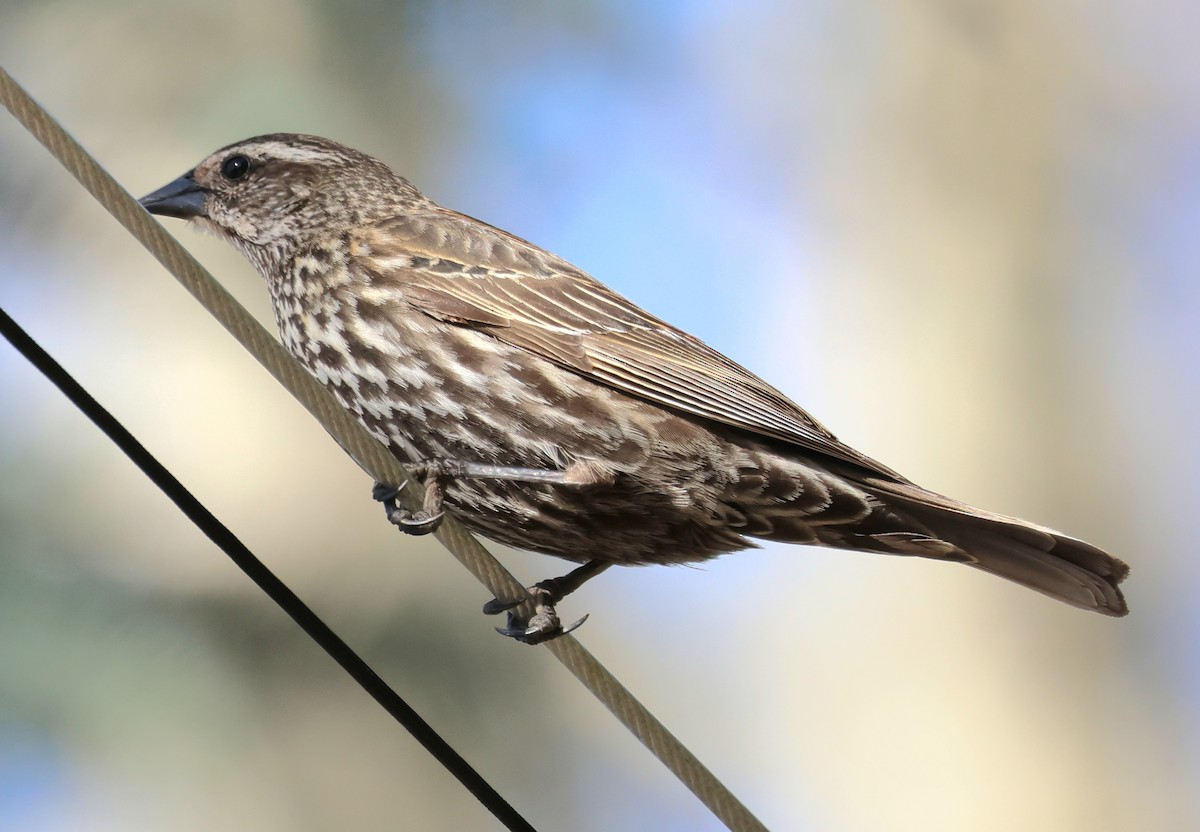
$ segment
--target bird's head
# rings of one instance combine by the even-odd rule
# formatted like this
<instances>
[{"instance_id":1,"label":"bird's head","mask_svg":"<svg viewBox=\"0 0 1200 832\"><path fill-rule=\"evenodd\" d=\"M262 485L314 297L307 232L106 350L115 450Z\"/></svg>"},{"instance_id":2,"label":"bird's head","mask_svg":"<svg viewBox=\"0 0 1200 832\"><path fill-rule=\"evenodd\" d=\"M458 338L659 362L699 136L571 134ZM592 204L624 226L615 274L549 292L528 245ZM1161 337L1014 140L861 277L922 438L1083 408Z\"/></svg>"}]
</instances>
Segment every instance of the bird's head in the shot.
<instances>
[{"instance_id":1,"label":"bird's head","mask_svg":"<svg viewBox=\"0 0 1200 832\"><path fill-rule=\"evenodd\" d=\"M321 137L296 134L271 134L241 141L216 151L184 175L138 201L151 213L189 220L229 241L258 265L284 258L311 242L339 235L347 229L382 219L426 203L425 198L405 180L382 163L362 153Z\"/></svg>"}]
</instances>

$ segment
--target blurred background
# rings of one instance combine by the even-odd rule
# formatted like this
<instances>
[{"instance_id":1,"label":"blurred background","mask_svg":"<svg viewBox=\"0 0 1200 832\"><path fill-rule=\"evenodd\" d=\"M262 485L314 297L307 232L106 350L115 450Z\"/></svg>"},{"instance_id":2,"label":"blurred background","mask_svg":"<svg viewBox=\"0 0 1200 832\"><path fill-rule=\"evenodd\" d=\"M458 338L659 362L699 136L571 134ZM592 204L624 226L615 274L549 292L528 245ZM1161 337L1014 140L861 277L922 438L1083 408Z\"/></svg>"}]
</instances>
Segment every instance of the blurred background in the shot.
<instances>
[{"instance_id":1,"label":"blurred background","mask_svg":"<svg viewBox=\"0 0 1200 832\"><path fill-rule=\"evenodd\" d=\"M612 570L567 601L563 616L592 615L578 636L774 830L1192 830L1200 827L1200 611L1195 552L1200 402L1200 65L1196 5L1172 0L1011 3L1002 0L488 3L267 0L251 4L0 0L0 61L137 196L168 182L217 147L260 132L299 131L328 135L388 161L437 201L534 240L770 379L849 442L928 487L1091 540L1131 562L1128 620L1089 615L972 570L926 562L773 545L697 567ZM5 344L0 351L0 830L495 829L497 824L218 552L70 405ZM369 498L369 480L189 296L9 117L0 117L0 302L423 714L539 829L715 830L713 817L546 653L502 640L478 611L487 593L435 543L398 536ZM249 266L219 241L167 224L265 323L271 323L264 287ZM497 551L526 583L566 571L559 560Z\"/></svg>"}]
</instances>

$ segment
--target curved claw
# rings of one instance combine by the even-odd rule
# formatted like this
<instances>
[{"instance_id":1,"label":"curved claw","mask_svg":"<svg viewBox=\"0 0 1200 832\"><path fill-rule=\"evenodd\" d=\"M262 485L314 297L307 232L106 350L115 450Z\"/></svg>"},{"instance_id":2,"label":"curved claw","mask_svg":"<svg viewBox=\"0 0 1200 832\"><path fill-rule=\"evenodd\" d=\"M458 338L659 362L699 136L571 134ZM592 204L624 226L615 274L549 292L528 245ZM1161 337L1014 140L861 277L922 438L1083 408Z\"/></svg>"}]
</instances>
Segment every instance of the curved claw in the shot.
<instances>
[{"instance_id":1,"label":"curved claw","mask_svg":"<svg viewBox=\"0 0 1200 832\"><path fill-rule=\"evenodd\" d=\"M394 501L399 495L402 489L407 485L407 481L395 487L379 482L374 483L371 494L373 500L380 502Z\"/></svg>"},{"instance_id":2,"label":"curved claw","mask_svg":"<svg viewBox=\"0 0 1200 832\"><path fill-rule=\"evenodd\" d=\"M445 515L445 511L440 511L435 514L427 516L422 512L415 515L403 516L394 521L405 533L413 535L424 535L435 531L440 524Z\"/></svg>"},{"instance_id":3,"label":"curved claw","mask_svg":"<svg viewBox=\"0 0 1200 832\"><path fill-rule=\"evenodd\" d=\"M397 500L401 490L407 483L403 483L397 487L390 486L376 481L371 492L372 499L382 504L384 508L387 520L394 525L401 526L410 515L407 510L399 506Z\"/></svg>"},{"instance_id":4,"label":"curved claw","mask_svg":"<svg viewBox=\"0 0 1200 832\"><path fill-rule=\"evenodd\" d=\"M537 622L538 616L531 620L532 624L523 628L517 627L495 627L496 632L504 636L509 637L526 644L534 645L555 639L574 631L578 628L588 619L589 615L585 615L565 629L555 623L550 625L548 616ZM552 619L557 623L557 618Z\"/></svg>"},{"instance_id":5,"label":"curved claw","mask_svg":"<svg viewBox=\"0 0 1200 832\"><path fill-rule=\"evenodd\" d=\"M512 638L521 642L528 643L527 638L528 634L526 628L506 627L494 627L496 632L503 636Z\"/></svg>"},{"instance_id":6,"label":"curved claw","mask_svg":"<svg viewBox=\"0 0 1200 832\"><path fill-rule=\"evenodd\" d=\"M496 615L510 610L520 605L524 599L508 600L502 600L498 598L494 598L483 605L483 614L488 615Z\"/></svg>"},{"instance_id":7,"label":"curved claw","mask_svg":"<svg viewBox=\"0 0 1200 832\"><path fill-rule=\"evenodd\" d=\"M565 635L570 633L579 628L590 616L590 614L586 614L569 626L563 629L556 635Z\"/></svg>"}]
</instances>

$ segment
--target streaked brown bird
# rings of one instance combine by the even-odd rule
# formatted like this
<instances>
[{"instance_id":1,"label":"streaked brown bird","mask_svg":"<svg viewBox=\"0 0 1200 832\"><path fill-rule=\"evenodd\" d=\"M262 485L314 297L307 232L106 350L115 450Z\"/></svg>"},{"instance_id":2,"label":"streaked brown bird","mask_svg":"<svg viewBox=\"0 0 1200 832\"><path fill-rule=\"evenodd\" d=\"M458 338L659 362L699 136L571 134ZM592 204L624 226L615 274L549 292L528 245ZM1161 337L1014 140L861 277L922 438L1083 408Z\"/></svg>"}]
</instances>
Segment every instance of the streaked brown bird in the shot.
<instances>
[{"instance_id":1,"label":"streaked brown bird","mask_svg":"<svg viewBox=\"0 0 1200 832\"><path fill-rule=\"evenodd\" d=\"M1118 586L1129 568L1097 547L1032 523L984 511L922 488L852 448L769 384L699 340L646 312L569 263L511 234L433 203L385 164L338 143L312 136L274 133L219 149L187 174L140 200L154 214L187 219L229 240L264 276L283 343L401 461L415 461L425 486L425 505L413 516L395 504L395 489L375 487L391 521L412 534L434 529L444 506L471 528L494 541L583 563L569 575L534 586L538 612L528 620L512 620L500 631L532 644L564 633L553 606L564 596L610 565L693 563L755 545L754 538L966 563L1084 609L1122 617L1128 610ZM484 610L493 614L516 605L493 600Z\"/></svg>"}]
</instances>

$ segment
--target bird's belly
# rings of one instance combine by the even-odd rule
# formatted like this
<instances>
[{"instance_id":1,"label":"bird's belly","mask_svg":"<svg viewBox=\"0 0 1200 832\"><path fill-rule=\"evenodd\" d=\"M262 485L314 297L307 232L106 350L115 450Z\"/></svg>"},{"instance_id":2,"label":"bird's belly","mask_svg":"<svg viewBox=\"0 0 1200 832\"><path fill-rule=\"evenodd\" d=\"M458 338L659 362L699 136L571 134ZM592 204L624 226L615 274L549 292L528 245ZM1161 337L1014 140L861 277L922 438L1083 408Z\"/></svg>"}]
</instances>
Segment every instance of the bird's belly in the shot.
<instances>
[{"instance_id":1,"label":"bird's belly","mask_svg":"<svg viewBox=\"0 0 1200 832\"><path fill-rule=\"evenodd\" d=\"M680 505L646 490L635 476L621 476L613 484L586 486L556 486L464 480L448 489L447 502L452 512L479 534L509 546L553 555L580 562L594 559L632 565L697 562L753 545L726 526L711 522L714 514L698 504Z\"/></svg>"},{"instance_id":2,"label":"bird's belly","mask_svg":"<svg viewBox=\"0 0 1200 832\"><path fill-rule=\"evenodd\" d=\"M464 478L447 486L446 502L451 511L476 531L500 543L580 561L598 558L626 563L694 562L753 545L727 525L719 497L725 481L737 478L727 443L690 421L619 393L477 331L425 320L392 320L386 342L377 336L340 345L332 362L329 347L313 347L313 338L301 357L321 382L381 441L393 448L403 461L448 459L557 471L584 460L602 474L594 484L550 485Z\"/></svg>"}]
</instances>

